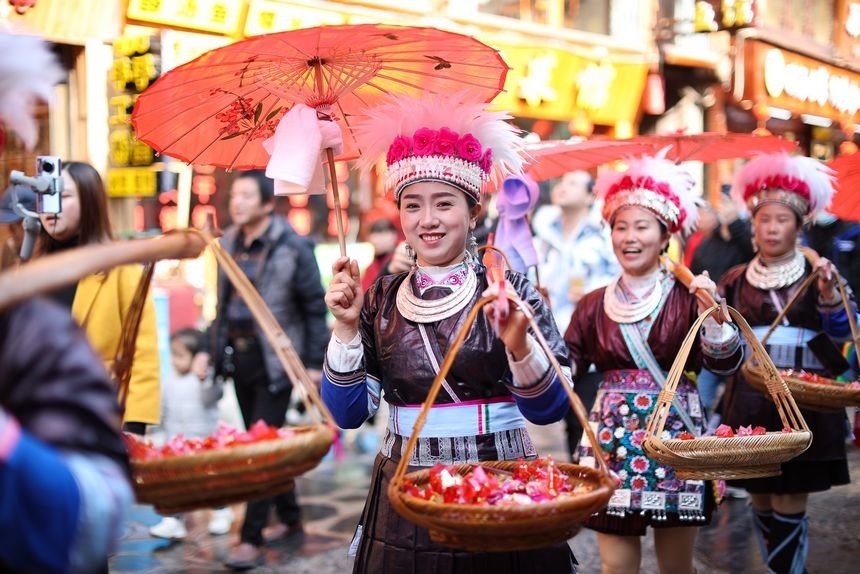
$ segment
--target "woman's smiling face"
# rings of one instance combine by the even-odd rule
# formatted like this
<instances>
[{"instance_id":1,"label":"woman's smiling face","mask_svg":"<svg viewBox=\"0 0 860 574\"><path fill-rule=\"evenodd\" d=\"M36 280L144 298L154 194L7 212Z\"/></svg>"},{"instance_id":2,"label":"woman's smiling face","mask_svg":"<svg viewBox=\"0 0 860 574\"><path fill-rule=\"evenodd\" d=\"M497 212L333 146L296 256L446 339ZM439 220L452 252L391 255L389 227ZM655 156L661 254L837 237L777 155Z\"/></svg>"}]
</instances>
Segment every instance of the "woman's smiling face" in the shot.
<instances>
[{"instance_id":1,"label":"woman's smiling face","mask_svg":"<svg viewBox=\"0 0 860 574\"><path fill-rule=\"evenodd\" d=\"M664 229L657 218L652 213L642 208L628 205L617 210L612 219L611 236L614 253L625 272L634 276L645 275L654 269L658 264L660 255L668 243L669 235Z\"/></svg>"},{"instance_id":2,"label":"woman's smiling face","mask_svg":"<svg viewBox=\"0 0 860 574\"><path fill-rule=\"evenodd\" d=\"M437 266L442 267L456 264L463 259L470 230L474 228L476 220L481 208L480 204L470 207L465 194L456 188L443 183L428 181L422 181L410 185L403 190L400 196L400 214L402 227L408 244L415 250L418 264L422 266Z\"/></svg>"}]
</instances>

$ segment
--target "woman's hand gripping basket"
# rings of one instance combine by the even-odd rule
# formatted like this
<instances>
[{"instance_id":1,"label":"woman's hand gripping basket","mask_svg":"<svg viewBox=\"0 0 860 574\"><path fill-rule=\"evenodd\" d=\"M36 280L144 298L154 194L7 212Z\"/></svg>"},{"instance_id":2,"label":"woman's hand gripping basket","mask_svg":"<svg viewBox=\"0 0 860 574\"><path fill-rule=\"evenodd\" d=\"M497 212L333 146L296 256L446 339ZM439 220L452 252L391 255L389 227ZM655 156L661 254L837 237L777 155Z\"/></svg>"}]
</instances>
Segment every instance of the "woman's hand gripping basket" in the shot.
<instances>
[{"instance_id":1,"label":"woman's hand gripping basket","mask_svg":"<svg viewBox=\"0 0 860 574\"><path fill-rule=\"evenodd\" d=\"M324 420L332 420L295 349L255 289L228 253L213 238L206 236L208 243L233 286L244 299L289 376L299 389L308 413L317 420L315 424L295 428L253 443L232 442L220 448L158 458L135 457L135 446L130 447L133 482L138 502L152 504L162 515L271 496L294 487L294 478L317 466L330 447L334 438L334 429Z\"/></svg>"},{"instance_id":2,"label":"woman's hand gripping basket","mask_svg":"<svg viewBox=\"0 0 860 574\"><path fill-rule=\"evenodd\" d=\"M565 494L540 502L525 501L521 504L494 505L486 503L463 503L428 500L416 495L417 491L428 487L432 471L427 469L406 473L409 456L403 456L400 461L388 489L388 495L396 511L409 520L428 529L433 540L444 545L471 551L509 551L544 547L570 539L586 518L606 505L615 488L615 484L602 457L597 457L599 469L564 463L550 464L551 470L563 472ZM432 384L408 442L405 452L413 452L421 428L461 345L478 313L484 305L497 301L497 296L490 295L481 299L471 311L445 358ZM471 464L455 465L455 471L461 478L471 472L492 475L492 480L503 479L522 468L522 461L490 461ZM508 293L511 304L517 305L530 318L533 334L550 359L561 380L566 378L534 320L532 310L513 293ZM588 423L585 408L569 386L564 385L574 411L593 444L598 444Z\"/></svg>"},{"instance_id":3,"label":"woman's hand gripping basket","mask_svg":"<svg viewBox=\"0 0 860 574\"><path fill-rule=\"evenodd\" d=\"M781 371L780 373L796 402L802 407L814 410L838 410L848 407L860 407L860 385L857 381L847 383L801 371ZM818 277L818 269L810 274L770 326L761 342L763 346L782 322L787 313L801 298ZM741 370L746 380L753 386L763 392L767 392L767 373L762 364L753 357L747 360L742 366ZM834 269L836 281L842 304L847 313L853 340L856 348L860 349L860 334L855 315L842 279Z\"/></svg>"},{"instance_id":4,"label":"woman's hand gripping basket","mask_svg":"<svg viewBox=\"0 0 860 574\"><path fill-rule=\"evenodd\" d=\"M781 431L753 435L724 438L719 436L698 437L689 439L664 438L664 429L673 400L691 348L704 321L710 313L718 312L723 307L715 305L699 316L688 333L668 375L665 387L660 393L648 425L643 447L647 454L663 464L672 466L680 479L741 479L776 475L780 474L780 464L797 456L808 448L812 440L812 435L791 394L762 346L743 317L733 307L724 307L749 342L755 359L762 365L766 374L766 388L775 403L784 427Z\"/></svg>"}]
</instances>

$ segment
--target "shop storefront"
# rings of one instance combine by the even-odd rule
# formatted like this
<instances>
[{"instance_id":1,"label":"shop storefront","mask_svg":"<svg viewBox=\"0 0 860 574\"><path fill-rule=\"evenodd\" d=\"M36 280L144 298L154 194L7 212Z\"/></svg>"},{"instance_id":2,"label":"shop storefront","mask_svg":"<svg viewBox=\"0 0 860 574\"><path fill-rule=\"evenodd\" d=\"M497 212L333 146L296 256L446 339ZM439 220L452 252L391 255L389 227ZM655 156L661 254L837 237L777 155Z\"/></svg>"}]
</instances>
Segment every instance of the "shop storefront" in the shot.
<instances>
[{"instance_id":1,"label":"shop storefront","mask_svg":"<svg viewBox=\"0 0 860 574\"><path fill-rule=\"evenodd\" d=\"M728 128L733 131L749 131L764 126L768 131L796 139L808 155L827 161L839 153L840 145L846 141L860 142L857 131L860 120L860 70L837 65L784 47L772 42L740 34L737 40L733 92L734 100L739 103L727 109Z\"/></svg>"}]
</instances>

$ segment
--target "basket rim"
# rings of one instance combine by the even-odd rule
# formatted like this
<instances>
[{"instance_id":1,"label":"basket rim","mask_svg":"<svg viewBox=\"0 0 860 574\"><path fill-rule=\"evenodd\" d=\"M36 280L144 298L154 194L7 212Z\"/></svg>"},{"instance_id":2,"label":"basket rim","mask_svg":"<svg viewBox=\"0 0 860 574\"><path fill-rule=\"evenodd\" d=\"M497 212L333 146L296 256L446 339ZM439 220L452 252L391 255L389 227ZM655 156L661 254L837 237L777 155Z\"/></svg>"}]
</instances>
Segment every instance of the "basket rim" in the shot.
<instances>
[{"instance_id":1,"label":"basket rim","mask_svg":"<svg viewBox=\"0 0 860 574\"><path fill-rule=\"evenodd\" d=\"M546 512L555 509L556 514L580 509L595 504L604 496L608 499L616 488L613 480L596 469L571 463L556 463L559 469L567 473L574 472L583 472L589 476L587 482L594 484L594 488L586 493L569 496L563 496L550 500L527 505L489 505L436 502L416 497L398 488L391 489L396 497L413 511L417 508L431 508L437 512L435 516L421 515L426 520L440 519L438 514L446 510L469 513L500 514L517 516L523 514L526 518L543 519ZM517 461L482 461L474 463L464 463L456 466L458 473L463 475L475 466L482 466L490 471L499 469L488 466L483 463L505 463L516 465ZM407 473L405 477L417 485L429 480L429 468ZM427 479L417 483L414 478L417 475L426 475ZM575 467L569 471L562 467ZM578 478L571 475L570 479Z\"/></svg>"},{"instance_id":2,"label":"basket rim","mask_svg":"<svg viewBox=\"0 0 860 574\"><path fill-rule=\"evenodd\" d=\"M149 459L129 458L134 470L144 471L155 469L164 470L175 467L182 468L194 463L207 464L216 464L231 461L237 458L246 458L250 456L258 456L288 449L297 441L306 442L317 435L322 438L327 434L331 443L334 438L334 432L327 424L321 424L302 427L290 427L291 431L296 431L296 435L252 443L234 445L229 447Z\"/></svg>"},{"instance_id":3,"label":"basket rim","mask_svg":"<svg viewBox=\"0 0 860 574\"><path fill-rule=\"evenodd\" d=\"M806 392L834 395L846 395L851 396L855 395L860 399L860 388L848 388L848 383L837 382L834 384L820 383L816 383L804 380L794 375L789 375L781 373L786 383L801 388ZM828 377L821 377L830 380L836 380Z\"/></svg>"}]
</instances>

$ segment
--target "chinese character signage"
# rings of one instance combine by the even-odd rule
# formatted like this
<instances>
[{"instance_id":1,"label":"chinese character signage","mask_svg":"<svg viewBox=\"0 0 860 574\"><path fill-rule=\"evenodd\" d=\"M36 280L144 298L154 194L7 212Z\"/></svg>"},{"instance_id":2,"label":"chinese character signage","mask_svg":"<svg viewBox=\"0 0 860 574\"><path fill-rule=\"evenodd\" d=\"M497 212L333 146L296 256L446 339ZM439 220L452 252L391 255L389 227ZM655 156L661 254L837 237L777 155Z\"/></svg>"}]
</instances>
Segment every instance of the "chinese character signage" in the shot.
<instances>
[{"instance_id":1,"label":"chinese character signage","mask_svg":"<svg viewBox=\"0 0 860 574\"><path fill-rule=\"evenodd\" d=\"M789 110L797 114L811 114L833 118L855 118L860 110L860 74L850 69L837 67L800 54L758 41L750 41L744 45L744 58L749 64L745 73L745 87L743 98L755 101L764 98L768 105Z\"/></svg>"},{"instance_id":2,"label":"chinese character signage","mask_svg":"<svg viewBox=\"0 0 860 574\"><path fill-rule=\"evenodd\" d=\"M733 30L753 26L755 21L757 6L755 0L700 0L695 3L694 32L715 32L721 30Z\"/></svg>"},{"instance_id":3,"label":"chinese character signage","mask_svg":"<svg viewBox=\"0 0 860 574\"><path fill-rule=\"evenodd\" d=\"M146 36L130 36L117 39L113 46L113 60L109 74L109 151L108 194L113 197L146 196L155 194L154 174L149 166L154 162L154 150L135 138L130 120L137 96L158 78L160 71L160 46L157 38Z\"/></svg>"},{"instance_id":4,"label":"chinese character signage","mask_svg":"<svg viewBox=\"0 0 860 574\"><path fill-rule=\"evenodd\" d=\"M244 36L251 36L323 25L336 25L343 24L347 21L344 15L335 11L287 4L271 0L252 0L249 5L248 14L245 21Z\"/></svg>"},{"instance_id":5,"label":"chinese character signage","mask_svg":"<svg viewBox=\"0 0 860 574\"><path fill-rule=\"evenodd\" d=\"M222 34L236 34L238 30L242 13L243 3L239 0L130 0L126 14L128 19L136 21Z\"/></svg>"}]
</instances>

